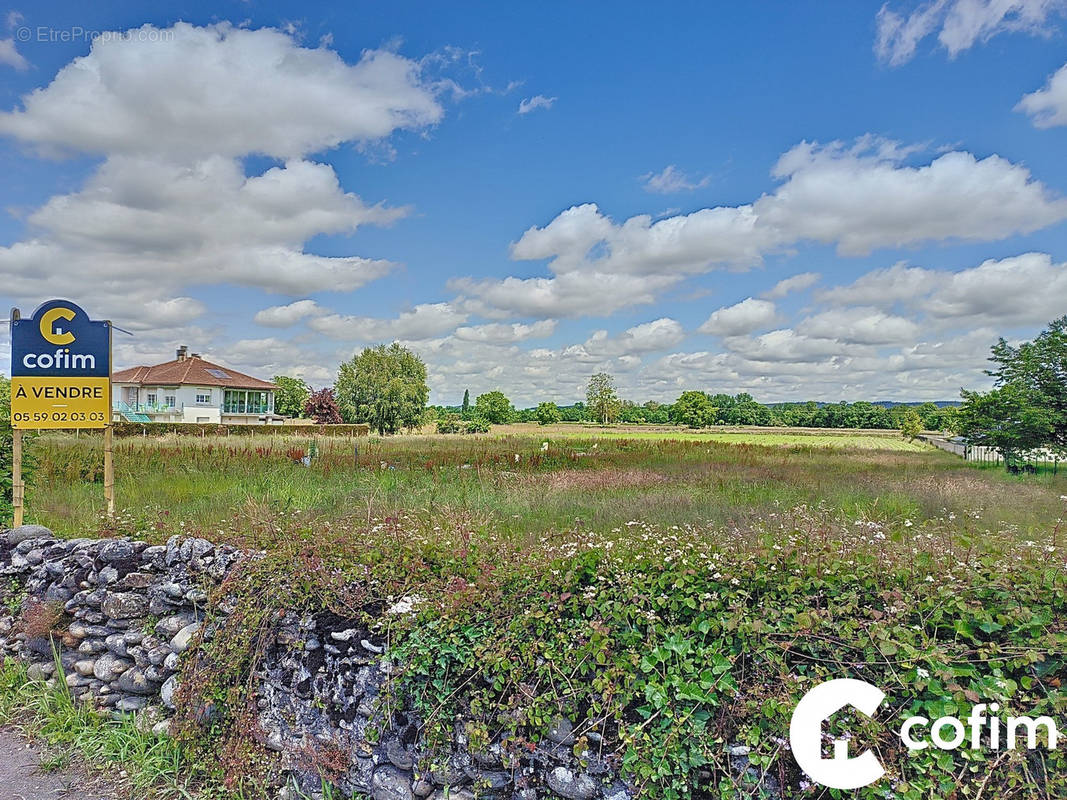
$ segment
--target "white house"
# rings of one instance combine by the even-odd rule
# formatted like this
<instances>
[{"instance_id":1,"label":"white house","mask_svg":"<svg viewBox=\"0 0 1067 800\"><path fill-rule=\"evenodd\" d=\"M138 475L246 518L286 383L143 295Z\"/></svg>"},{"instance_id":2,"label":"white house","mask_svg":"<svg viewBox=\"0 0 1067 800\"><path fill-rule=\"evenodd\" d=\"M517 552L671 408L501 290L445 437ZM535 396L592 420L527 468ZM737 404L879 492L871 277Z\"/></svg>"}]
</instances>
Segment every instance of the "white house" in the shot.
<instances>
[{"instance_id":1,"label":"white house","mask_svg":"<svg viewBox=\"0 0 1067 800\"><path fill-rule=\"evenodd\" d=\"M207 361L195 353L189 354L186 345L178 348L175 360L152 366L139 366L117 372L112 377L115 421L208 423L231 424L279 424L285 419L274 413L274 395L278 386Z\"/></svg>"}]
</instances>

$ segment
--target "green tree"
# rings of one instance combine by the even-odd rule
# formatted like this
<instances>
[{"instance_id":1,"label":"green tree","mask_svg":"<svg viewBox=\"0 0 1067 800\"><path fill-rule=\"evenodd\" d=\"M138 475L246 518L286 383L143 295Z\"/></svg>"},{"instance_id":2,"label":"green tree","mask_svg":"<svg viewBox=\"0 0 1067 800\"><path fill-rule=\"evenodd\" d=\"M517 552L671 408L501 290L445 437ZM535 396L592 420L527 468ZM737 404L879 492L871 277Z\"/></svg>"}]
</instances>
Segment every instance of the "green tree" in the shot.
<instances>
[{"instance_id":1,"label":"green tree","mask_svg":"<svg viewBox=\"0 0 1067 800\"><path fill-rule=\"evenodd\" d=\"M920 435L924 427L923 420L918 411L914 409L909 408L901 419L900 429L903 437L909 440L913 440Z\"/></svg>"},{"instance_id":2,"label":"green tree","mask_svg":"<svg viewBox=\"0 0 1067 800\"><path fill-rule=\"evenodd\" d=\"M963 391L964 403L959 412L959 432L972 444L994 447L1001 451L1007 467L1031 450L1048 445L1054 436L1053 413L1035 402L1036 398L1023 387L1013 384L1007 384L986 393Z\"/></svg>"},{"instance_id":3,"label":"green tree","mask_svg":"<svg viewBox=\"0 0 1067 800\"><path fill-rule=\"evenodd\" d=\"M465 418L469 416L470 408L470 394L469 389L465 389L465 390L462 402L461 411L462 416Z\"/></svg>"},{"instance_id":4,"label":"green tree","mask_svg":"<svg viewBox=\"0 0 1067 800\"><path fill-rule=\"evenodd\" d=\"M958 434L960 429L960 412L959 408L951 407L947 407L940 410L938 425L937 429L943 431L953 434Z\"/></svg>"},{"instance_id":5,"label":"green tree","mask_svg":"<svg viewBox=\"0 0 1067 800\"><path fill-rule=\"evenodd\" d=\"M643 406L645 414L645 421L649 423L662 424L669 422L669 406L655 401L648 401Z\"/></svg>"},{"instance_id":6,"label":"green tree","mask_svg":"<svg viewBox=\"0 0 1067 800\"><path fill-rule=\"evenodd\" d=\"M339 367L336 392L342 415L347 422L366 422L381 435L395 433L403 428L414 429L421 424L429 394L425 364L415 353L395 342L388 346L383 344L373 348L367 348Z\"/></svg>"},{"instance_id":7,"label":"green tree","mask_svg":"<svg viewBox=\"0 0 1067 800\"><path fill-rule=\"evenodd\" d=\"M562 414L556 403L546 402L542 402L537 407L535 414L538 424L545 425L557 423L562 420Z\"/></svg>"},{"instance_id":8,"label":"green tree","mask_svg":"<svg viewBox=\"0 0 1067 800\"><path fill-rule=\"evenodd\" d=\"M509 399L501 391L492 391L478 396L475 401L474 412L475 416L483 419L493 424L506 424L511 420L514 410Z\"/></svg>"},{"instance_id":9,"label":"green tree","mask_svg":"<svg viewBox=\"0 0 1067 800\"><path fill-rule=\"evenodd\" d=\"M278 386L275 396L274 410L278 414L290 417L299 417L303 412L304 407L311 392L310 388L306 382L299 378L279 375L272 377L272 382Z\"/></svg>"},{"instance_id":10,"label":"green tree","mask_svg":"<svg viewBox=\"0 0 1067 800\"><path fill-rule=\"evenodd\" d=\"M711 399L706 393L699 391L685 391L673 405L671 411L671 420L676 423L686 425L693 428L701 428L713 425L716 421L717 409L713 404Z\"/></svg>"},{"instance_id":11,"label":"green tree","mask_svg":"<svg viewBox=\"0 0 1067 800\"><path fill-rule=\"evenodd\" d=\"M592 376L587 387L586 404L592 419L604 424L615 421L619 413L620 403L612 376L606 373L597 373Z\"/></svg>"},{"instance_id":12,"label":"green tree","mask_svg":"<svg viewBox=\"0 0 1067 800\"><path fill-rule=\"evenodd\" d=\"M993 346L990 360L999 366L987 373L995 378L995 387L1014 386L1022 392L1022 397L1046 414L1051 431L1043 445L1067 453L1067 315L1051 322L1033 341L1025 342L1016 347L1011 346L1002 338Z\"/></svg>"}]
</instances>

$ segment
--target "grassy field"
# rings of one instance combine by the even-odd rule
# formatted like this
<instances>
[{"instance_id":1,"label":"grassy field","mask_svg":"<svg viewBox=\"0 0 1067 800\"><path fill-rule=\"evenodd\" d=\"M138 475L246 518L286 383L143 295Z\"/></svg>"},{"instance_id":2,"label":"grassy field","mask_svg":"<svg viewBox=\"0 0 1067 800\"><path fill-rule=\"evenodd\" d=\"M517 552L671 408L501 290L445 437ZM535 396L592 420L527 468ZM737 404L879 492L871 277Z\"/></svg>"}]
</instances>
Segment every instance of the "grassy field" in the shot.
<instances>
[{"instance_id":1,"label":"grassy field","mask_svg":"<svg viewBox=\"0 0 1067 800\"><path fill-rule=\"evenodd\" d=\"M295 437L122 439L116 443L118 516L103 516L99 439L42 435L29 445L36 464L28 516L67 536L125 534L157 541L179 532L266 549L228 581L235 609L206 651L210 672L187 675L196 704L223 697L238 707L259 631L281 609L328 607L350 616L417 593L419 614L390 621L382 632L405 667L400 687L423 717L427 742L445 742L459 713L471 741L487 742L518 725L531 736L560 712L609 743L623 771L651 798L759 797L759 778L770 774L794 797L830 797L801 787L802 777L782 747L792 706L815 681L860 676L887 691L892 712L963 716L975 698L1033 715L1066 713L1067 575L1061 530L1067 478L982 468L887 432L609 430L576 426L508 426L480 436L419 436L319 441L309 467L298 462L311 443ZM864 798L935 798L1067 797L1067 766L1060 752L1035 760L1024 755L907 753L888 728L873 735L890 778L856 794ZM222 718L211 741L192 741L197 763L239 772L242 763L225 754L247 752L238 716ZM750 747L756 776L738 776L731 767L726 744Z\"/></svg>"},{"instance_id":2,"label":"grassy field","mask_svg":"<svg viewBox=\"0 0 1067 800\"><path fill-rule=\"evenodd\" d=\"M819 429L776 429L723 426L707 429L690 429L671 426L629 425L599 426L588 424L565 424L545 426L530 423L496 427L495 435L527 435L546 437L603 437L611 439L626 438L666 441L710 441L767 446L788 446L792 445L852 449L893 450L920 452L928 448L922 442L904 440L897 430Z\"/></svg>"},{"instance_id":3,"label":"grassy field","mask_svg":"<svg viewBox=\"0 0 1067 800\"><path fill-rule=\"evenodd\" d=\"M605 531L634 520L660 524L743 524L768 513L798 505L820 506L845 519L883 520L897 526L946 513L984 512L990 524L1010 524L1024 532L1047 527L1061 511L1052 477L1022 478L976 468L936 449L888 435L861 434L643 431L525 427L474 437L409 436L347 440L319 439L309 468L295 460L312 446L307 439L290 437L121 439L115 448L118 521L103 519L101 441L91 436L44 435L32 443L37 472L27 496L30 518L69 536L115 529L156 540L180 530L243 540L249 528L240 521L278 513L333 520L382 516L399 511L430 515L443 510L469 513L496 530L532 534L584 525Z\"/></svg>"}]
</instances>

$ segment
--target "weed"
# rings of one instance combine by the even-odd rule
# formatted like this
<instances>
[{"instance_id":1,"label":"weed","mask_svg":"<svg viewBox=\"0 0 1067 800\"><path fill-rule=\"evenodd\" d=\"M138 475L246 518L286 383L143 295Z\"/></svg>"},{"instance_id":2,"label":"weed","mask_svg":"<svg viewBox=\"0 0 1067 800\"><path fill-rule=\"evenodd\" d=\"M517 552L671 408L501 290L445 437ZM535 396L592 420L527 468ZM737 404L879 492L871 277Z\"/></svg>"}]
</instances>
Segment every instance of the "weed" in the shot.
<instances>
[{"instance_id":1,"label":"weed","mask_svg":"<svg viewBox=\"0 0 1067 800\"><path fill-rule=\"evenodd\" d=\"M23 604L20 626L23 632L30 638L39 638L50 637L61 632L62 624L66 616L63 603L55 601L45 601L34 599Z\"/></svg>"},{"instance_id":2,"label":"weed","mask_svg":"<svg viewBox=\"0 0 1067 800\"><path fill-rule=\"evenodd\" d=\"M122 770L126 776L122 788L130 797L166 800L189 797L190 778L196 771L172 740L139 730L132 714L117 721L98 714L85 705L74 701L62 681L62 671L54 688L44 688L38 683L28 682L24 665L6 658L0 667L0 723L17 725L32 737L48 745L53 755L45 762L47 768L59 769L74 758L92 769L99 770L114 780Z\"/></svg>"}]
</instances>

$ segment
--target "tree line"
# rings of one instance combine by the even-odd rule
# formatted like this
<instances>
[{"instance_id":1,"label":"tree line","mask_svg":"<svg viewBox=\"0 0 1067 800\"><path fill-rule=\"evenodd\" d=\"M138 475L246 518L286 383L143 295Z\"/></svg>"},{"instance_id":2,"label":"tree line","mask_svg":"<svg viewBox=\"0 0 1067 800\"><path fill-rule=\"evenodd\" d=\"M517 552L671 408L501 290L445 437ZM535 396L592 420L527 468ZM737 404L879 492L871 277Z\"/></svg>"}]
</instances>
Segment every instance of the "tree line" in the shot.
<instances>
[{"instance_id":1,"label":"tree line","mask_svg":"<svg viewBox=\"0 0 1067 800\"><path fill-rule=\"evenodd\" d=\"M563 405L545 401L534 407L518 408L498 389L478 395L473 401L467 389L459 405L429 405L425 363L414 353L398 343L367 348L340 365L335 386L314 391L300 378L276 375L276 412L289 416L308 417L322 423L368 423L381 435L433 425L442 433L473 433L489 431L489 426L517 422L555 423L575 422L676 425L697 428L726 425L888 429L901 429L913 436L922 430L956 430L958 410L929 403L913 406L865 402L821 404L815 402L762 404L746 393L733 394L684 391L673 403L637 402L620 398L614 378L605 372L592 375L588 383L585 401Z\"/></svg>"},{"instance_id":2,"label":"tree line","mask_svg":"<svg viewBox=\"0 0 1067 800\"><path fill-rule=\"evenodd\" d=\"M440 433L472 433L488 431L491 424L576 422L679 425L694 428L727 425L878 429L898 429L911 438L926 429L958 434L968 443L996 448L1002 453L1008 467L1040 450L1059 458L1067 457L1067 319L1067 315L1051 322L1034 340L1013 345L1002 338L993 346L990 361L996 366L986 372L994 379L994 388L987 392L961 390L963 401L959 408L925 403L914 405L861 402L821 404L816 402L762 404L746 393L732 394L686 390L672 403L646 402L641 404L620 398L613 377L603 372L590 376L585 401L564 405L547 402L521 410L499 389L483 393L472 400L468 389L459 406L428 405L427 369L420 356L397 343L367 348L340 365L335 386L314 391L298 377L274 376L278 388L275 407L280 414L309 417L321 423L367 423L382 435L434 424Z\"/></svg>"}]
</instances>

